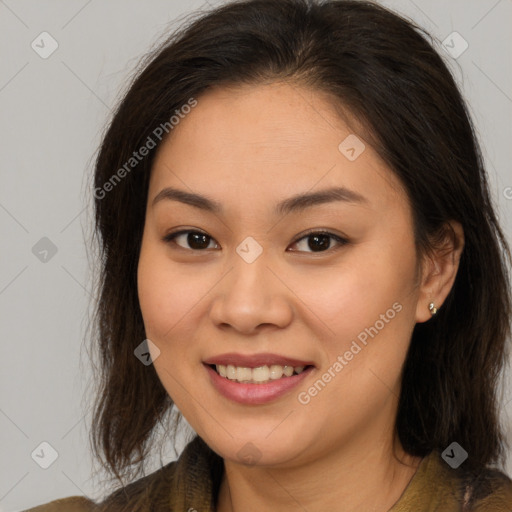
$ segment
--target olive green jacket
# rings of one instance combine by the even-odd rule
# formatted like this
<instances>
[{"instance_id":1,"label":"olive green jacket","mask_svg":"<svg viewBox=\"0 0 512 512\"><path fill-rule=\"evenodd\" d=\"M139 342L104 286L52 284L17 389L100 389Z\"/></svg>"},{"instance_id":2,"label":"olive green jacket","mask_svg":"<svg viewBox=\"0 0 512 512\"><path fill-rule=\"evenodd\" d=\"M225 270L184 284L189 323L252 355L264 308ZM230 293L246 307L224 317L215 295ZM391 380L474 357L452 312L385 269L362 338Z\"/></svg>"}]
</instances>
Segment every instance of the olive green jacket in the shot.
<instances>
[{"instance_id":1,"label":"olive green jacket","mask_svg":"<svg viewBox=\"0 0 512 512\"><path fill-rule=\"evenodd\" d=\"M155 472L115 492L100 503L96 503L84 497L72 497L55 501L30 509L29 512L214 512L223 470L223 461L197 435L187 446L177 461L172 462ZM460 469L455 470L445 463L437 453L433 452L422 460L414 476L398 501L389 512L512 512L512 481L501 472L489 469L476 476L464 477Z\"/></svg>"}]
</instances>

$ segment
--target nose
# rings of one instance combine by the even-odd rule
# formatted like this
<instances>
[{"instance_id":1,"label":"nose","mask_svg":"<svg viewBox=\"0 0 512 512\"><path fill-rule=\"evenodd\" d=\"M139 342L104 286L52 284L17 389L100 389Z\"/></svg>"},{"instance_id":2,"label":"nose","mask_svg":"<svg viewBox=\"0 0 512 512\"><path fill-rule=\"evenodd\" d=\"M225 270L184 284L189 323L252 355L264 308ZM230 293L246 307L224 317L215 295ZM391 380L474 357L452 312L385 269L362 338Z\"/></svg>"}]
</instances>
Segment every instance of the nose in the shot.
<instances>
[{"instance_id":1,"label":"nose","mask_svg":"<svg viewBox=\"0 0 512 512\"><path fill-rule=\"evenodd\" d=\"M213 323L218 327L226 330L231 328L240 333L247 334L255 334L263 329L283 328L291 323L293 316L293 309L292 304L293 294L278 277L279 272L270 263L264 253L251 263L245 261L235 253L232 259L233 265L228 273L212 291L215 294L210 312L210 317Z\"/></svg>"}]
</instances>

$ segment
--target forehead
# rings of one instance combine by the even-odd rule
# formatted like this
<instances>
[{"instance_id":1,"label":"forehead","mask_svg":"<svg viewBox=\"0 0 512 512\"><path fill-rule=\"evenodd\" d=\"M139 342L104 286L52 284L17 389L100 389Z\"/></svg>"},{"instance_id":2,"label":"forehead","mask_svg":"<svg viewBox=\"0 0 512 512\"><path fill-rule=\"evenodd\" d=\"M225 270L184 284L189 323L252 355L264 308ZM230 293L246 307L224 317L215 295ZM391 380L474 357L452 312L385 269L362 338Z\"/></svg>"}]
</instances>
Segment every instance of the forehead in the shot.
<instances>
[{"instance_id":1,"label":"forehead","mask_svg":"<svg viewBox=\"0 0 512 512\"><path fill-rule=\"evenodd\" d=\"M326 95L295 85L274 82L273 84L215 88L197 98L197 104L173 129L170 135L160 146L153 165L149 194L152 198L164 187L178 185L182 188L220 198L228 196L239 201L252 197L262 204L280 197L331 186L341 186L355 190L379 203L395 200L397 194L403 194L397 179L371 147L363 141L362 134L354 134L354 126L358 126L357 119L348 126ZM357 152L355 159L347 157L347 139Z\"/></svg>"}]
</instances>

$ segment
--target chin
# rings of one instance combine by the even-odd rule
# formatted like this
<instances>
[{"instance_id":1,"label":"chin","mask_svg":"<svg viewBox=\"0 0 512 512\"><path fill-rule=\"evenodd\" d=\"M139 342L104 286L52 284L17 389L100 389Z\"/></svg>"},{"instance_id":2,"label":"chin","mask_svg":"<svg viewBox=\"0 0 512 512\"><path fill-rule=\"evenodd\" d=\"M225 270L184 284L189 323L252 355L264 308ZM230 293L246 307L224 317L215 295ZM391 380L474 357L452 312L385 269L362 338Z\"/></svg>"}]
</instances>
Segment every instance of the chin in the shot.
<instances>
[{"instance_id":1,"label":"chin","mask_svg":"<svg viewBox=\"0 0 512 512\"><path fill-rule=\"evenodd\" d=\"M258 433L252 436L246 431L232 437L224 436L220 439L216 434L212 437L208 436L201 436L210 447L214 451L224 459L239 464L250 466L267 466L286 465L297 458L303 450L297 448L304 445L292 440L294 436L286 435L286 441L278 437L272 440L272 433L269 437L268 434L272 429L260 429Z\"/></svg>"}]
</instances>

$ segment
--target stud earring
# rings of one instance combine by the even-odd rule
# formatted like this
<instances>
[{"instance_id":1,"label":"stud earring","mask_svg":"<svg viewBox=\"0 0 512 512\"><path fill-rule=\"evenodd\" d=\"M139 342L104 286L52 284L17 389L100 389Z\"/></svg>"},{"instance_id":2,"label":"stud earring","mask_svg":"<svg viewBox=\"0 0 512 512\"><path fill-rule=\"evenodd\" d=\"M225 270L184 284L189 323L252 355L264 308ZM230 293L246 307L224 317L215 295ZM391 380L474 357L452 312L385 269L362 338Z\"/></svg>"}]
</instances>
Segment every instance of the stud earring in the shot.
<instances>
[{"instance_id":1,"label":"stud earring","mask_svg":"<svg viewBox=\"0 0 512 512\"><path fill-rule=\"evenodd\" d=\"M432 316L436 315L437 311L437 309L432 301L429 305L429 311L430 311Z\"/></svg>"}]
</instances>

